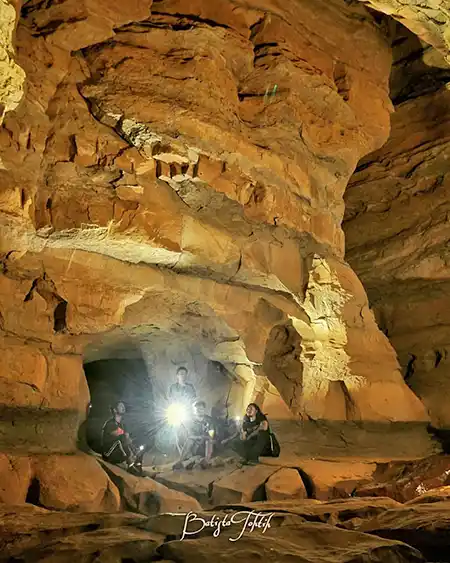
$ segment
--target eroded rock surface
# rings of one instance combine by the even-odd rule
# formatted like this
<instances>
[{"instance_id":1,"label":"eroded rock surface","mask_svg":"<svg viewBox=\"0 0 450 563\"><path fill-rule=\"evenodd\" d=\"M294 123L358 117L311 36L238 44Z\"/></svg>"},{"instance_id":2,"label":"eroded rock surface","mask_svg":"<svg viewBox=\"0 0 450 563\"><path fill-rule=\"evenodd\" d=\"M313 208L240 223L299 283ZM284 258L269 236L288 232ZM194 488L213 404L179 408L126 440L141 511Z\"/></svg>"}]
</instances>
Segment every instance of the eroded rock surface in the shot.
<instances>
[{"instance_id":1,"label":"eroded rock surface","mask_svg":"<svg viewBox=\"0 0 450 563\"><path fill-rule=\"evenodd\" d=\"M226 513L232 510L251 510L262 513L269 513L273 512L291 514L302 518L309 522L320 522L348 529L355 529L390 510L402 508L401 504L389 498L375 497L373 498L351 498L343 500L334 500L326 502L321 502L317 500L303 500L295 499L245 503L236 504L228 507L220 506L213 510L222 510Z\"/></svg>"},{"instance_id":2,"label":"eroded rock surface","mask_svg":"<svg viewBox=\"0 0 450 563\"><path fill-rule=\"evenodd\" d=\"M420 550L429 561L450 561L449 549L450 543L449 537L450 517L450 501L437 504L428 504L392 509L377 516L372 520L361 525L360 529L383 537L404 542Z\"/></svg>"},{"instance_id":3,"label":"eroded rock surface","mask_svg":"<svg viewBox=\"0 0 450 563\"><path fill-rule=\"evenodd\" d=\"M450 19L450 6L448 0L359 0L367 5L400 21L413 32L425 41L441 51L450 63L450 35L449 31Z\"/></svg>"},{"instance_id":4,"label":"eroded rock surface","mask_svg":"<svg viewBox=\"0 0 450 563\"><path fill-rule=\"evenodd\" d=\"M5 118L0 134L0 383L1 400L0 455L0 501L6 505L0 511L0 560L97 562L237 560L241 556L307 563L416 562L448 557L447 458L433 458L419 464L376 469L374 464L352 462L352 467L315 461L297 462L307 443L320 451L415 457L434 449L425 429L428 407L433 423L445 427L448 418L441 401L447 386L446 275L447 89L424 92L395 78L397 99L414 94L394 115L392 141L358 168L347 194L347 257L367 287L377 316L370 309L365 289L344 259L343 192L358 161L387 142L392 105L388 94L391 60L389 24L362 4L393 15L448 56L448 13L445 1L385 2L238 0L135 0L112 6L108 0L0 2L0 109ZM138 478L76 452L89 398L82 358L105 358L132 342L149 364L162 350L174 365L169 340L184 349L195 346L207 360L221 364L234 381L231 395L238 413L253 398L267 411L283 447L296 461L265 463L255 467L207 469L201 476L161 475L155 480ZM180 542L184 516L168 513L194 511L207 518L199 503L217 503L220 516L238 508L276 513L266 535L248 534L234 545L227 530L217 538L205 529L194 539ZM124 508L156 517L95 514ZM406 386L389 337L396 348L413 392ZM361 498L322 502L297 496L326 499L354 494ZM12 507L24 501L57 510L58 514L33 506ZM17 10L16 55L12 43ZM442 385L430 387L430 371ZM22 100L23 70L28 78ZM423 297L425 284L434 295Z\"/></svg>"},{"instance_id":5,"label":"eroded rock surface","mask_svg":"<svg viewBox=\"0 0 450 563\"><path fill-rule=\"evenodd\" d=\"M245 544L245 552L250 557L261 557L273 563L293 561L313 563L324 561L329 555L329 546L332 546L332 560L338 562L379 562L386 561L386 556L397 562L417 562L424 561L419 552L404 544L398 543L381 543L381 539L373 536L342 530L321 524L305 523L294 516L285 516L280 526L269 530L262 535L249 534L241 544L230 542L229 537L237 537L236 534L222 533L218 538L208 537L182 542L175 541L164 544L158 551L164 558L183 562L195 560L201 563L209 561L213 557L219 561L229 561L235 558Z\"/></svg>"},{"instance_id":6,"label":"eroded rock surface","mask_svg":"<svg viewBox=\"0 0 450 563\"><path fill-rule=\"evenodd\" d=\"M424 495L435 489L440 489L450 484L450 456L440 455L407 463L393 462L379 465L373 476L372 482L356 489L356 494L360 496L378 496L389 497L401 502L411 501L413 499L419 499Z\"/></svg>"},{"instance_id":7,"label":"eroded rock surface","mask_svg":"<svg viewBox=\"0 0 450 563\"><path fill-rule=\"evenodd\" d=\"M152 515L165 512L179 513L200 510L200 505L197 500L188 495L169 488L149 478L145 478L134 476L119 467L103 462L100 462L106 472L119 491L122 502L123 509L144 514Z\"/></svg>"},{"instance_id":8,"label":"eroded rock surface","mask_svg":"<svg viewBox=\"0 0 450 563\"><path fill-rule=\"evenodd\" d=\"M303 481L298 471L293 468L282 468L270 477L265 484L266 496L268 500L280 500L288 498L307 498L307 492Z\"/></svg>"},{"instance_id":9,"label":"eroded rock surface","mask_svg":"<svg viewBox=\"0 0 450 563\"><path fill-rule=\"evenodd\" d=\"M407 383L425 404L435 426L445 428L450 425L448 408L443 398L448 392L450 381L448 362L448 349L450 338L448 327L448 203L450 140L448 126L450 114L450 95L443 77L443 82L434 84L434 91L420 97L414 96L400 104L393 115L391 137L385 146L360 164L349 185L346 195L346 215L344 225L347 244L347 258L361 278L367 291L379 325L396 349Z\"/></svg>"},{"instance_id":10,"label":"eroded rock surface","mask_svg":"<svg viewBox=\"0 0 450 563\"><path fill-rule=\"evenodd\" d=\"M233 546L242 551L267 555L269 559L307 562L330 561L357 562L378 561L383 562L448 561L449 533L449 498L441 494L442 488L419 492L424 500L403 505L389 497L361 497L324 501L298 498L295 491L290 499L255 502L247 499L251 496L243 489L237 494L242 478L234 481L234 498L239 500L230 504L230 486L224 503L212 508L201 507L191 498L191 503L177 506L169 494L160 492L164 487L147 479L138 479L108 465L109 473L117 482L126 507L136 512L157 513L150 509L157 493L164 502L158 506L160 514L149 517L137 514L123 513L110 514L53 512L31 505L5 506L0 511L1 561L14 557L26 561L55 560L64 562L74 558L97 558L118 561L126 555L130 561L154 561L167 560L196 561L205 554L227 561L238 556ZM266 488L275 473L268 479L261 474L261 468L246 468L254 472L252 483L257 483L257 470ZM271 526L243 527L247 518L258 518L259 523L268 521ZM431 459L421 465L431 479L432 467L440 461ZM407 465L396 471L407 475ZM199 478L208 471L198 470ZM183 495L167 491L180 499ZM207 527L203 522L216 522ZM239 537L238 543L229 540ZM409 480L415 481L412 473ZM147 499L142 496L147 490Z\"/></svg>"},{"instance_id":11,"label":"eroded rock surface","mask_svg":"<svg viewBox=\"0 0 450 563\"><path fill-rule=\"evenodd\" d=\"M325 524L307 522L295 513L281 512L275 506L270 528L264 530L247 530L237 542L228 540L240 534L243 523L237 523L213 537L211 527L200 530L194 526L189 527L190 537L181 541L184 518L176 515L159 516L148 519L127 515L108 517L101 515L74 515L55 513L38 509L29 510L22 507L15 507L1 514L1 561L11 557L20 558L25 561L57 560L63 562L72 561L76 558L102 560L118 562L125 557L130 561L209 561L213 558L219 561L228 561L239 558L244 552L250 556L264 554L269 561L293 561L312 563L327 561L338 563L355 563L380 562L409 563L426 561L418 551L408 545L359 532L349 531ZM215 515L211 513L201 513L201 517L208 519ZM172 541L166 541L167 529L172 532ZM163 521L163 533L154 530L160 529ZM58 527L54 525L58 516ZM37 535L41 531L38 544Z\"/></svg>"},{"instance_id":12,"label":"eroded rock surface","mask_svg":"<svg viewBox=\"0 0 450 563\"><path fill-rule=\"evenodd\" d=\"M118 490L94 457L79 453L74 455L51 455L23 456L7 454L2 454L0 458L0 502L13 505L27 502L50 509L84 512L117 512L121 506L121 498Z\"/></svg>"},{"instance_id":13,"label":"eroded rock surface","mask_svg":"<svg viewBox=\"0 0 450 563\"><path fill-rule=\"evenodd\" d=\"M17 111L9 113L0 132L0 154L6 170L0 170L0 249L3 261L0 282L0 328L5 360L1 382L6 420L1 447L39 451L73 452L88 400L81 367L81 356L95 349L97 359L125 340L150 350L165 349L168 340L199 347L206 358L222 363L234 375L242 405L256 396L267 412L288 420L332 420L338 425L348 421L376 421L379 435L389 422L418 422L423 439L411 441L424 456L431 448L423 427L428 418L422 404L404 384L393 348L377 327L361 283L343 259L343 192L358 160L387 141L391 108L388 87L391 57L385 26L365 6L340 0L278 3L270 0L206 2L186 0L132 3L112 8L108 2L91 1L42 4L31 0L23 5L16 35L17 61L27 75L26 95ZM57 434L47 431L60 419ZM22 421L31 417L36 422L27 428Z\"/></svg>"},{"instance_id":14,"label":"eroded rock surface","mask_svg":"<svg viewBox=\"0 0 450 563\"><path fill-rule=\"evenodd\" d=\"M2 123L5 113L16 109L22 99L25 80L25 73L21 67L16 63L15 58L13 38L20 8L20 0L1 0L0 5L0 124Z\"/></svg>"}]
</instances>

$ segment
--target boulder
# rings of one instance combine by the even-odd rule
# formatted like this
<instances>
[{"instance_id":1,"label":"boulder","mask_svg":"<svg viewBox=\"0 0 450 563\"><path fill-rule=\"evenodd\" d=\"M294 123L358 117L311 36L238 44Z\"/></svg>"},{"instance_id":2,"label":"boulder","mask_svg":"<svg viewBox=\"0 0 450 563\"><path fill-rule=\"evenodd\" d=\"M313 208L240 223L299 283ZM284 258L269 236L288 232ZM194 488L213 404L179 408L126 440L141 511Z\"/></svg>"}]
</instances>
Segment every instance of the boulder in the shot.
<instances>
[{"instance_id":1,"label":"boulder","mask_svg":"<svg viewBox=\"0 0 450 563\"><path fill-rule=\"evenodd\" d=\"M32 559L42 559L49 562L65 562L69 563L75 559L85 561L95 558L101 553L101 560L119 563L125 559L132 561L150 561L156 549L162 542L165 536L159 536L154 533L129 527L121 527L80 533L59 538L27 551L25 557Z\"/></svg>"},{"instance_id":2,"label":"boulder","mask_svg":"<svg viewBox=\"0 0 450 563\"><path fill-rule=\"evenodd\" d=\"M349 529L356 529L364 522L388 510L402 507L400 503L388 498L352 498L324 502L313 499L295 499L244 503L240 503L229 506L224 505L215 507L214 512L221 510L227 511L234 510L250 510L267 513L274 512L286 513L298 516L308 521L325 523L335 525Z\"/></svg>"},{"instance_id":3,"label":"boulder","mask_svg":"<svg viewBox=\"0 0 450 563\"><path fill-rule=\"evenodd\" d=\"M161 513L199 511L201 507L197 500L183 493L169 488L147 477L139 477L132 475L119 467L102 461L101 463L107 473L119 490L122 501L122 506L127 510L149 515L153 515Z\"/></svg>"},{"instance_id":4,"label":"boulder","mask_svg":"<svg viewBox=\"0 0 450 563\"><path fill-rule=\"evenodd\" d=\"M445 501L437 503L430 503L405 506L389 510L369 521L364 523L359 527L360 531L367 532L384 538L397 540L409 544L422 552L428 561L435 561L446 562L450 561L450 502Z\"/></svg>"},{"instance_id":5,"label":"boulder","mask_svg":"<svg viewBox=\"0 0 450 563\"><path fill-rule=\"evenodd\" d=\"M265 500L265 485L270 476L274 474L278 469L278 467L260 464L253 466L245 466L236 470L224 477L215 481L212 488L212 504L229 504L250 501Z\"/></svg>"},{"instance_id":6,"label":"boulder","mask_svg":"<svg viewBox=\"0 0 450 563\"><path fill-rule=\"evenodd\" d=\"M329 498L331 499L348 498L354 496L356 491L358 487L362 487L366 485L370 485L371 483L370 479L354 480L347 480L339 481L333 485L330 489L329 494Z\"/></svg>"},{"instance_id":7,"label":"boulder","mask_svg":"<svg viewBox=\"0 0 450 563\"><path fill-rule=\"evenodd\" d=\"M432 489L409 501L405 502L405 505L413 505L420 504L433 503L445 501L450 501L450 485L441 487Z\"/></svg>"},{"instance_id":8,"label":"boulder","mask_svg":"<svg viewBox=\"0 0 450 563\"><path fill-rule=\"evenodd\" d=\"M0 455L0 502L8 504L17 504L24 503L26 499L28 490L32 477L32 470L29 458L13 456L2 453Z\"/></svg>"},{"instance_id":9,"label":"boulder","mask_svg":"<svg viewBox=\"0 0 450 563\"><path fill-rule=\"evenodd\" d=\"M374 475L374 482L357 488L355 492L357 496L386 496L394 499L400 502L406 502L422 495L433 489L450 484L450 456L444 455L436 455L422 460L407 463L393 462L381 465L379 467Z\"/></svg>"},{"instance_id":10,"label":"boulder","mask_svg":"<svg viewBox=\"0 0 450 563\"><path fill-rule=\"evenodd\" d=\"M313 491L314 498L321 500L326 500L343 496L341 492L337 492L337 488L340 486L342 491L349 490L349 493L359 482L370 480L376 469L376 464L357 461L333 461L311 460L303 460L299 466L303 475L305 475L304 480L309 480Z\"/></svg>"},{"instance_id":11,"label":"boulder","mask_svg":"<svg viewBox=\"0 0 450 563\"><path fill-rule=\"evenodd\" d=\"M308 522L298 514L286 510L292 500L269 504L269 514L261 514L257 503L239 508L239 514L229 509L198 512L187 528L191 534L188 541L181 541L186 515L166 514L148 518L134 514L74 514L50 511L29 505L14 507L0 507L0 560L45 561L53 563L71 563L75 560L120 563L124 560L137 562L156 560L160 561L195 562L242 560L243 554L250 559L279 562L318 563L326 562L335 563L417 563L425 561L418 551L403 543L316 522ZM309 500L299 501L314 507L327 504ZM364 503L365 498L355 501L341 501L342 505ZM221 527L217 534L218 524L227 520L231 525Z\"/></svg>"},{"instance_id":12,"label":"boulder","mask_svg":"<svg viewBox=\"0 0 450 563\"><path fill-rule=\"evenodd\" d=\"M120 510L120 498L119 491L99 464L94 457L82 453L75 455L60 455L36 456L33 463L34 475L29 494L29 502L51 509L85 512L114 512Z\"/></svg>"},{"instance_id":13,"label":"boulder","mask_svg":"<svg viewBox=\"0 0 450 563\"><path fill-rule=\"evenodd\" d=\"M77 514L50 511L29 505L24 506L0 507L0 560L17 557L27 560L40 560L69 563L75 559L84 561L93 559L101 554L103 560L120 563L123 558L128 557L136 560L149 559L157 546L163 541L163 536L138 528L146 518L132 514L108 514L90 513Z\"/></svg>"},{"instance_id":14,"label":"boulder","mask_svg":"<svg viewBox=\"0 0 450 563\"><path fill-rule=\"evenodd\" d=\"M182 471L173 471L157 474L155 480L172 489L191 496L198 500L203 506L209 502L211 498L211 494L214 482L219 481L236 471L236 464L223 467Z\"/></svg>"},{"instance_id":15,"label":"boulder","mask_svg":"<svg viewBox=\"0 0 450 563\"><path fill-rule=\"evenodd\" d=\"M303 499L308 497L302 478L297 470L290 468L282 468L270 477L269 478L265 485L266 494L267 500L278 500L294 498Z\"/></svg>"},{"instance_id":16,"label":"boulder","mask_svg":"<svg viewBox=\"0 0 450 563\"><path fill-rule=\"evenodd\" d=\"M122 526L139 525L146 520L144 516L126 513L107 514L103 513L75 513L50 511L30 504L25 504L18 506L12 506L0 505L0 552L2 556L14 557L26 550L35 548L55 539L99 529L118 528Z\"/></svg>"},{"instance_id":17,"label":"boulder","mask_svg":"<svg viewBox=\"0 0 450 563\"><path fill-rule=\"evenodd\" d=\"M298 516L284 515L277 516L278 522L266 530L262 529L247 530L238 541L229 541L239 537L243 524L236 524L223 529L217 537L213 537L211 528L206 536L206 527L203 532L204 536L183 541L171 541L162 545L157 551L161 558L179 563L208 563L212 560L218 563L243 560L244 554L247 561L267 561L273 563L350 563L385 563L389 561L397 563L417 563L425 561L419 552L408 545L357 532L344 530L324 524L303 522Z\"/></svg>"}]
</instances>

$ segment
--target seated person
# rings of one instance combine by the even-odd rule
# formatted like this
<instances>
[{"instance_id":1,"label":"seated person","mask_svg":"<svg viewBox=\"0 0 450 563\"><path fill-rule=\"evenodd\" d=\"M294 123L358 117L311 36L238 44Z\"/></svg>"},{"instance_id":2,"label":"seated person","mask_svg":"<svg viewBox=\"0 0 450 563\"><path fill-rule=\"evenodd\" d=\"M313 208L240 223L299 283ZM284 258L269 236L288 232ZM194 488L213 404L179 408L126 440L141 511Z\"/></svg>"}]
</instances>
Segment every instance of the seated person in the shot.
<instances>
[{"instance_id":1,"label":"seated person","mask_svg":"<svg viewBox=\"0 0 450 563\"><path fill-rule=\"evenodd\" d=\"M106 421L102 430L102 456L104 460L114 464L127 463L128 468L132 466L135 460L133 449L130 437L123 423L123 417L126 411L125 405L122 401L118 401L111 409L113 417Z\"/></svg>"},{"instance_id":2,"label":"seated person","mask_svg":"<svg viewBox=\"0 0 450 563\"><path fill-rule=\"evenodd\" d=\"M214 430L211 417L206 415L206 403L203 401L196 401L193 406L194 412L194 416L188 427L188 436L181 453L181 462L195 456L200 456L206 460L210 460L212 453L212 449Z\"/></svg>"},{"instance_id":3,"label":"seated person","mask_svg":"<svg viewBox=\"0 0 450 563\"><path fill-rule=\"evenodd\" d=\"M187 368L183 367L179 367L177 371L177 382L171 385L169 389L169 401L174 402L187 403L191 407L196 397L196 392L195 388L191 383L187 382L188 372Z\"/></svg>"},{"instance_id":4,"label":"seated person","mask_svg":"<svg viewBox=\"0 0 450 563\"><path fill-rule=\"evenodd\" d=\"M254 403L250 403L247 408L242 424L241 439L236 448L245 461L251 463L257 463L260 456L272 456L270 433L269 423L266 417L261 411L258 405Z\"/></svg>"},{"instance_id":5,"label":"seated person","mask_svg":"<svg viewBox=\"0 0 450 563\"><path fill-rule=\"evenodd\" d=\"M239 437L240 431L238 423L233 419L228 417L227 410L223 404L218 404L211 410L213 429L214 427L214 454L218 454L226 448L232 445L233 442Z\"/></svg>"}]
</instances>

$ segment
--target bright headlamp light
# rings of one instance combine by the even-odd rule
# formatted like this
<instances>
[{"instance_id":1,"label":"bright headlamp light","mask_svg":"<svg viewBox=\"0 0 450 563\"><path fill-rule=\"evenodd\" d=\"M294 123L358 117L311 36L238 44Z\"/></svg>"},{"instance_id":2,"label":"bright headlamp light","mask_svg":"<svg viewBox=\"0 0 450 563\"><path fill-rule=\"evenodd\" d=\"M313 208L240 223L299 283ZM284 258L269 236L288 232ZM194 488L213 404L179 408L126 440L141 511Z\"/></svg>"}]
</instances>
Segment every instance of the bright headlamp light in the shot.
<instances>
[{"instance_id":1,"label":"bright headlamp light","mask_svg":"<svg viewBox=\"0 0 450 563\"><path fill-rule=\"evenodd\" d=\"M166 418L168 423L173 426L179 426L187 421L189 416L188 411L186 405L179 403L173 403L166 409Z\"/></svg>"}]
</instances>

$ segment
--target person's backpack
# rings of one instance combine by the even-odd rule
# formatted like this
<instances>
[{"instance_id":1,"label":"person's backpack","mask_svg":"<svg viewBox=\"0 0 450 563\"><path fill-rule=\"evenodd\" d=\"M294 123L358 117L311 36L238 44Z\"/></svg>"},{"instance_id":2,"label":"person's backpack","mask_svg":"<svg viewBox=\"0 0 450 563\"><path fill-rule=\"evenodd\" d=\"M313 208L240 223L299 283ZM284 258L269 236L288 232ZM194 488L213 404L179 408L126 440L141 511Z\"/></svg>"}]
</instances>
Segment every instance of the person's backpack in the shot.
<instances>
[{"instance_id":1,"label":"person's backpack","mask_svg":"<svg viewBox=\"0 0 450 563\"><path fill-rule=\"evenodd\" d=\"M279 457L280 453L281 450L280 445L274 433L271 430L270 435L271 457Z\"/></svg>"}]
</instances>

